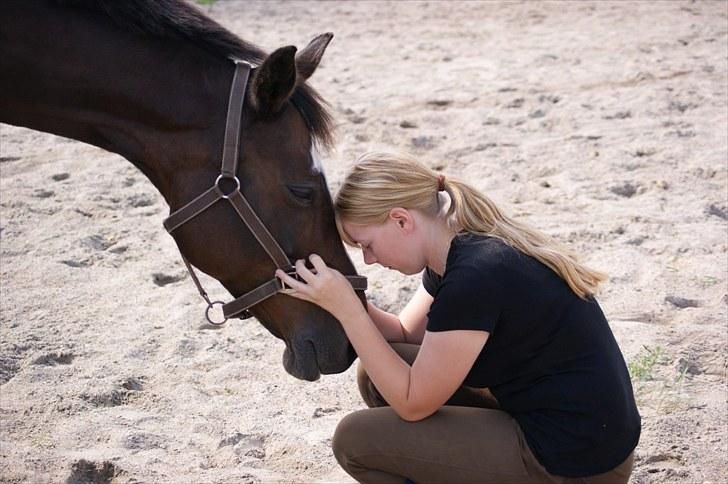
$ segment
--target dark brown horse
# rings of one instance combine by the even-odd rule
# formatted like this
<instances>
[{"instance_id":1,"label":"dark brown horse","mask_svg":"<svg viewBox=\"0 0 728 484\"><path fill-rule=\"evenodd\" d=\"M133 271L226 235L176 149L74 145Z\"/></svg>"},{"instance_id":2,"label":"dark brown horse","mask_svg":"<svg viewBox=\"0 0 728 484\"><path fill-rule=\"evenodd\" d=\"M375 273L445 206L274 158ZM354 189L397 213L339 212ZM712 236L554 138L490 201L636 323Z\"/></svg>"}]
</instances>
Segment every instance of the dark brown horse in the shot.
<instances>
[{"instance_id":1,"label":"dark brown horse","mask_svg":"<svg viewBox=\"0 0 728 484\"><path fill-rule=\"evenodd\" d=\"M145 174L174 211L208 189L219 175L229 92L234 70L233 57L253 64L244 105L237 174L243 194L291 261L315 252L344 274L356 273L336 231L329 191L315 156L315 146L331 143L331 120L317 94L304 83L314 72L332 35L322 34L297 54L294 46L282 47L269 55L244 42L188 4L175 0L5 0L0 9L0 121L80 140L122 155ZM275 266L229 204L217 203L173 233L179 248L191 263L222 283L236 297L271 279ZM290 375L313 381L321 374L347 370L355 356L339 323L323 310L290 297L275 295L250 309L254 316L274 335L286 341L283 363Z\"/></svg>"}]
</instances>

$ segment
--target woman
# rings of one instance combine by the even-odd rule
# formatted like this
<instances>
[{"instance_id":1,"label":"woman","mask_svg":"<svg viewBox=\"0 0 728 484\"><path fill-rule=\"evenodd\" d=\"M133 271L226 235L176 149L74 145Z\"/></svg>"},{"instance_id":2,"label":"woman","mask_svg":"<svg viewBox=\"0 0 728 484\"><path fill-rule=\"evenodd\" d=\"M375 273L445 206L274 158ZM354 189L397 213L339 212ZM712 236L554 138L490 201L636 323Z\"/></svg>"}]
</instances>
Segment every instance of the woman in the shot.
<instances>
[{"instance_id":1,"label":"woman","mask_svg":"<svg viewBox=\"0 0 728 484\"><path fill-rule=\"evenodd\" d=\"M304 283L278 271L291 296L316 303L339 319L360 359L359 386L370 409L349 414L338 426L332 444L337 459L347 472L361 482L517 483L532 482L628 482L641 424L626 365L605 318L593 295L605 276L584 266L547 236L507 217L486 197L467 184L446 178L405 157L376 153L363 156L347 177L334 203L342 239L361 248L365 263L377 263L408 275L422 273L422 285L398 317L370 305L365 309L343 276L316 255L310 255L311 270L302 259L295 266Z\"/></svg>"}]
</instances>

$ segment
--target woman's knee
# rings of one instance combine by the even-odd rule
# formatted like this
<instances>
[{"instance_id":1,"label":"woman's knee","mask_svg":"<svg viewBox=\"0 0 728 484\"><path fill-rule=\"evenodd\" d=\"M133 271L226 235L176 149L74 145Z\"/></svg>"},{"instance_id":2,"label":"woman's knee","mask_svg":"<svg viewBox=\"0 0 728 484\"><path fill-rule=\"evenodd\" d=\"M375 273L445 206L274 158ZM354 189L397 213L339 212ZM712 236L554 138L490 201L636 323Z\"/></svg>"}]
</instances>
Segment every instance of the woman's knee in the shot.
<instances>
[{"instance_id":1,"label":"woman's knee","mask_svg":"<svg viewBox=\"0 0 728 484\"><path fill-rule=\"evenodd\" d=\"M356 455L358 448L366 438L366 428L365 419L363 413L366 411L359 411L350 414L344 417L337 426L332 439L332 449L335 456L340 465L348 470L352 455Z\"/></svg>"},{"instance_id":2,"label":"woman's knee","mask_svg":"<svg viewBox=\"0 0 728 484\"><path fill-rule=\"evenodd\" d=\"M378 391L366 372L361 362L359 362L357 369L357 383L360 394L364 402L369 408L373 408L387 406L388 404Z\"/></svg>"},{"instance_id":3,"label":"woman's knee","mask_svg":"<svg viewBox=\"0 0 728 484\"><path fill-rule=\"evenodd\" d=\"M366 372L366 371L360 360L357 367L357 382L360 393L366 405L371 408L383 407L389 405L376 388ZM395 352L409 364L413 363L419 350L419 345L408 344L404 343L394 343L391 345Z\"/></svg>"}]
</instances>

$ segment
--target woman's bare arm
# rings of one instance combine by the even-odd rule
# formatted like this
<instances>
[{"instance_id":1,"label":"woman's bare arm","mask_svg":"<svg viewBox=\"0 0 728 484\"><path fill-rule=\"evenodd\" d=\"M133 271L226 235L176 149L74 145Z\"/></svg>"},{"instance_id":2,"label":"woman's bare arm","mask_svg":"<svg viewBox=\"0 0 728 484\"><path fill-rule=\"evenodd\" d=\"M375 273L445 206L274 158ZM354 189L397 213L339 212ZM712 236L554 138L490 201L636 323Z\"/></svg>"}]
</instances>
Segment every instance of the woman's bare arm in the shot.
<instances>
[{"instance_id":1,"label":"woman's bare arm","mask_svg":"<svg viewBox=\"0 0 728 484\"><path fill-rule=\"evenodd\" d=\"M397 354L360 303L358 297L345 277L338 271L328 268L320 257L314 254L309 257L317 272L313 272L306 268L302 260L296 262L297 273L307 282L302 282L279 270L275 273L291 288L286 293L298 298L316 303L339 320L367 373L382 395L400 417L410 421L420 420L430 415L442 406L464 380L490 335L485 331L469 330L457 330L438 332L426 332L422 340L422 344L414 364L410 366ZM411 315L418 316L409 320L416 331L421 331L424 296L415 296Z\"/></svg>"},{"instance_id":2,"label":"woman's bare arm","mask_svg":"<svg viewBox=\"0 0 728 484\"><path fill-rule=\"evenodd\" d=\"M421 344L424 336L428 311L433 299L423 286L420 286L412 298L398 316L378 308L369 302L366 308L369 316L387 341L391 343L398 342Z\"/></svg>"},{"instance_id":3,"label":"woman's bare arm","mask_svg":"<svg viewBox=\"0 0 728 484\"><path fill-rule=\"evenodd\" d=\"M422 344L427 323L427 315L434 299L421 284L412 298L399 315L399 320L403 328L407 343Z\"/></svg>"}]
</instances>

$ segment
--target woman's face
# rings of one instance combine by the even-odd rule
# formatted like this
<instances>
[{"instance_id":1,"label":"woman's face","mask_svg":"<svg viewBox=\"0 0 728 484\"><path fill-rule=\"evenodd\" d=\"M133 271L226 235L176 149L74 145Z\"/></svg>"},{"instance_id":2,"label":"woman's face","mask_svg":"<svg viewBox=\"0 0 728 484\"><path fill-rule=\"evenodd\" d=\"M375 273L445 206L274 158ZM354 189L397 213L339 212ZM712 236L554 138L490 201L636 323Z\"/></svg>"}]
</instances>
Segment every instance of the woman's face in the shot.
<instances>
[{"instance_id":1,"label":"woman's face","mask_svg":"<svg viewBox=\"0 0 728 484\"><path fill-rule=\"evenodd\" d=\"M385 223L374 225L365 225L343 222L342 227L346 232L361 248L364 261L367 265L376 263L408 275L416 274L422 271L425 265L421 256L420 258L417 245L409 236L407 229L407 220L388 218Z\"/></svg>"}]
</instances>

